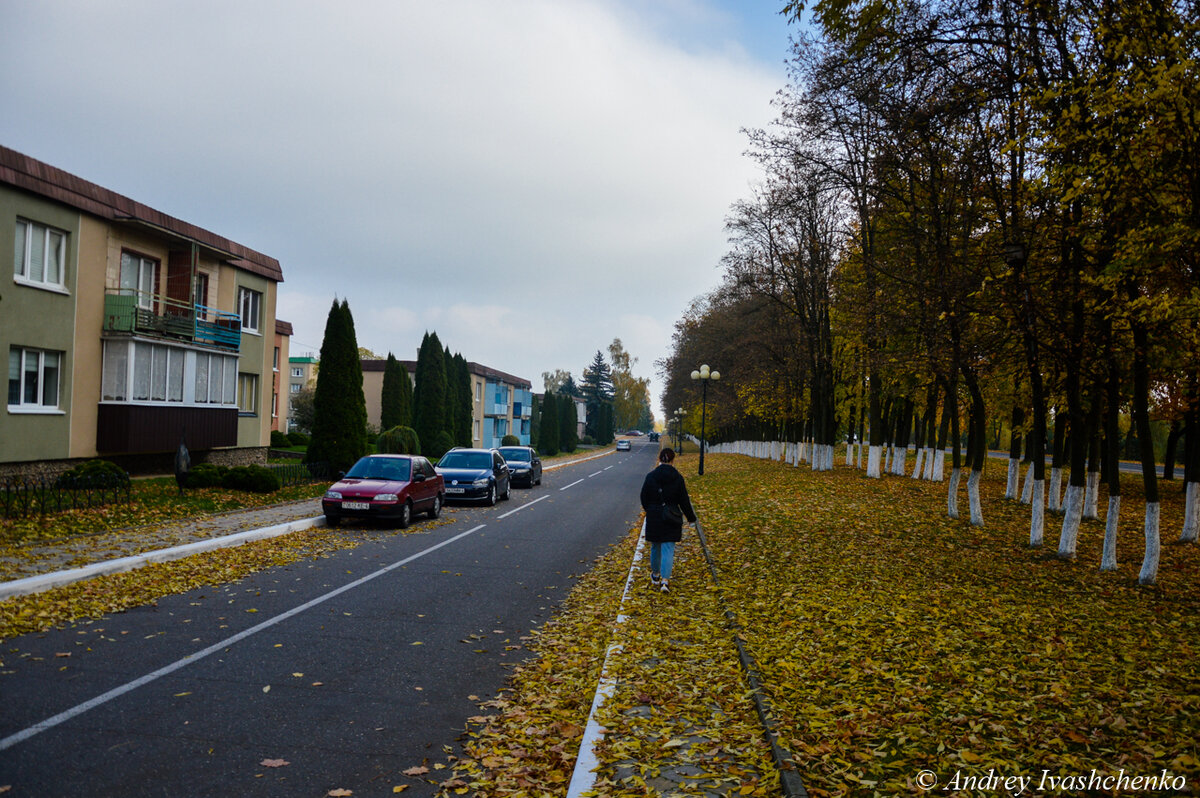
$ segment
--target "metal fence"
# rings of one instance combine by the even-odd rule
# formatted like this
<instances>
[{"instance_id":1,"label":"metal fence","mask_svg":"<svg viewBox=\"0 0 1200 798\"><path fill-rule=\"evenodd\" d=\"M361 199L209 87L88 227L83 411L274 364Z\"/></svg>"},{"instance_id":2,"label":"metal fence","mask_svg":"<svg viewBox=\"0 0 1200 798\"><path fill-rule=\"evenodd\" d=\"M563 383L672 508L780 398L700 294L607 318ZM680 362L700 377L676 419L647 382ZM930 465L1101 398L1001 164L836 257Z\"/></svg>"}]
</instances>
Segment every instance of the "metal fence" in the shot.
<instances>
[{"instance_id":1,"label":"metal fence","mask_svg":"<svg viewBox=\"0 0 1200 798\"><path fill-rule=\"evenodd\" d=\"M330 466L327 462L312 463L269 464L265 466L279 477L283 487L295 485L326 481L332 481L332 474Z\"/></svg>"},{"instance_id":2,"label":"metal fence","mask_svg":"<svg viewBox=\"0 0 1200 798\"><path fill-rule=\"evenodd\" d=\"M19 476L7 477L0 481L0 515L6 518L15 518L38 514L61 512L66 510L95 507L120 502L130 502L132 497L131 483L128 478L113 474L99 474L66 478L59 476Z\"/></svg>"}]
</instances>

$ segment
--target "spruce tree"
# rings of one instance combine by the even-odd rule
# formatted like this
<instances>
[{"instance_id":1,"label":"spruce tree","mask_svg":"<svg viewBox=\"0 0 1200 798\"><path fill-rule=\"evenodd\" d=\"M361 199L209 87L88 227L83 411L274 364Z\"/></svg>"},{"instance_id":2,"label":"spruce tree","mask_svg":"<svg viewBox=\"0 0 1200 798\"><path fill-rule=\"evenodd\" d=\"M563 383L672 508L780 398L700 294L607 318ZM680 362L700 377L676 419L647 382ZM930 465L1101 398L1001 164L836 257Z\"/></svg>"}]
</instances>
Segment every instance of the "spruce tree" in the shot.
<instances>
[{"instance_id":1,"label":"spruce tree","mask_svg":"<svg viewBox=\"0 0 1200 798\"><path fill-rule=\"evenodd\" d=\"M320 354L320 366L314 390L312 436L305 458L306 463L327 462L334 473L347 470L368 450L366 434L367 416L363 391L362 372L352 315L346 300L339 304L335 298L329 313Z\"/></svg>"},{"instance_id":2,"label":"spruce tree","mask_svg":"<svg viewBox=\"0 0 1200 798\"><path fill-rule=\"evenodd\" d=\"M447 384L444 351L435 333L427 332L422 341L417 360L413 407L413 427L427 454L431 454L440 433L445 431Z\"/></svg>"},{"instance_id":3,"label":"spruce tree","mask_svg":"<svg viewBox=\"0 0 1200 798\"><path fill-rule=\"evenodd\" d=\"M389 352L387 356L383 377L381 396L381 413L380 428L385 431L390 430L398 426L408 426L407 422L402 418L403 402L402 392L404 383L408 383L408 376L406 371L395 358L393 354Z\"/></svg>"},{"instance_id":4,"label":"spruce tree","mask_svg":"<svg viewBox=\"0 0 1200 798\"><path fill-rule=\"evenodd\" d=\"M543 456L552 456L558 454L559 446L558 400L553 391L546 391L542 404L540 431L537 445L540 452Z\"/></svg>"}]
</instances>

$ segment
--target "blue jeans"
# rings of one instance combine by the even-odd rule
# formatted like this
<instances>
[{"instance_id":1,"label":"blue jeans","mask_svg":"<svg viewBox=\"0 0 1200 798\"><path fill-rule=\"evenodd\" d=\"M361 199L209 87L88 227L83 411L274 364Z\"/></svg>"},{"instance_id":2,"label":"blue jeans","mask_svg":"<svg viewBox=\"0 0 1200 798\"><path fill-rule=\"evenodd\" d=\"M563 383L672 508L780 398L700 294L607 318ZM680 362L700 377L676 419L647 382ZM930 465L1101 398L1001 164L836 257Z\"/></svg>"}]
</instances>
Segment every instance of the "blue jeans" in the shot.
<instances>
[{"instance_id":1,"label":"blue jeans","mask_svg":"<svg viewBox=\"0 0 1200 798\"><path fill-rule=\"evenodd\" d=\"M672 571L675 546L675 542L668 541L664 542L651 542L650 566L652 574L659 574L663 580L669 579Z\"/></svg>"}]
</instances>

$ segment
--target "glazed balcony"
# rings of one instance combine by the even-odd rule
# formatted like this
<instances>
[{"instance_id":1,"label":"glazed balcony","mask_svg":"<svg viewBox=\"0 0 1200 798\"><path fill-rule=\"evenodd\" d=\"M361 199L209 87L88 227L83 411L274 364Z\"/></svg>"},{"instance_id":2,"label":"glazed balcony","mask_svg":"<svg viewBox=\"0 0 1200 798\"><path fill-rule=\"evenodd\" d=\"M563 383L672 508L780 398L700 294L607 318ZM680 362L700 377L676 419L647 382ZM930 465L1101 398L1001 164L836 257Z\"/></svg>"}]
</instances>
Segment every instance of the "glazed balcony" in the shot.
<instances>
[{"instance_id":1,"label":"glazed balcony","mask_svg":"<svg viewBox=\"0 0 1200 798\"><path fill-rule=\"evenodd\" d=\"M240 350L241 320L238 314L170 299L161 295L152 295L126 289L106 289L104 331L136 334L188 342L236 353Z\"/></svg>"}]
</instances>

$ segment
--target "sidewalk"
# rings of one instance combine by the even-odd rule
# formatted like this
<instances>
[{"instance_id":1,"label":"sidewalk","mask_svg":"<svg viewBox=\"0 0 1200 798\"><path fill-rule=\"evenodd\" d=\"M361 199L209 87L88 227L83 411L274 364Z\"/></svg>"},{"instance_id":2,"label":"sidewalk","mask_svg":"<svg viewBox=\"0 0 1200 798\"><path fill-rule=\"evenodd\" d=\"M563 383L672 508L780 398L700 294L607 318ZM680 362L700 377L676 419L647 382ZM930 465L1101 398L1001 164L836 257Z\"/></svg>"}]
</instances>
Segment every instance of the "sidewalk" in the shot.
<instances>
[{"instance_id":1,"label":"sidewalk","mask_svg":"<svg viewBox=\"0 0 1200 798\"><path fill-rule=\"evenodd\" d=\"M321 515L320 499L315 498L265 507L232 511L158 525L129 528L21 547L17 556L0 556L0 599L64 584L101 573L127 570L153 560L171 559L170 550L191 545L193 554L206 541L214 541L213 547L244 542L245 536L216 543L216 539L265 531L260 537L270 536L268 530L291 524L293 530L301 527L295 524ZM19 580L29 580L23 585L13 585Z\"/></svg>"}]
</instances>

